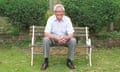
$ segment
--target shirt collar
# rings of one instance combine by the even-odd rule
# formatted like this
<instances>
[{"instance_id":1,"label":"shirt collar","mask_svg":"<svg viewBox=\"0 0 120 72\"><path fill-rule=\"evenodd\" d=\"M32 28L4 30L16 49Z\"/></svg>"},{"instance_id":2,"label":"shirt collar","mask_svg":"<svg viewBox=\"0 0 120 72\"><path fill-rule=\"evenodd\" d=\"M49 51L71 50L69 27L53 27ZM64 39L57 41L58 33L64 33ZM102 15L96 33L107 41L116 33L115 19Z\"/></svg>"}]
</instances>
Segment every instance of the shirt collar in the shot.
<instances>
[{"instance_id":1,"label":"shirt collar","mask_svg":"<svg viewBox=\"0 0 120 72\"><path fill-rule=\"evenodd\" d=\"M55 15L54 16L54 20L57 21L58 21ZM59 21L64 21L64 15L61 20Z\"/></svg>"}]
</instances>

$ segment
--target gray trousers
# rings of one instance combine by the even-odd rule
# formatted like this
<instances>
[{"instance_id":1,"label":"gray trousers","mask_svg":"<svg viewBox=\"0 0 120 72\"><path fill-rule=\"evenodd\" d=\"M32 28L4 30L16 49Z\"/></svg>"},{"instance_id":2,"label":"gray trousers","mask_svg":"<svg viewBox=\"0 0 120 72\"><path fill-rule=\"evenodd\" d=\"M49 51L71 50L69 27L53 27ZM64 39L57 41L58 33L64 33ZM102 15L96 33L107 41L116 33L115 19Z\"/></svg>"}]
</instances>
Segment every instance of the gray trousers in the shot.
<instances>
[{"instance_id":1,"label":"gray trousers","mask_svg":"<svg viewBox=\"0 0 120 72\"><path fill-rule=\"evenodd\" d=\"M65 42L67 43L62 44L58 44L56 41L51 39L47 37L44 37L43 40L43 52L44 58L48 58L50 49L50 46L52 46L56 45L54 46L59 45L63 45L64 47L64 45L68 47L68 58L71 60L75 59L74 58L74 52L76 45L76 39L74 38L72 38L67 41Z\"/></svg>"}]
</instances>

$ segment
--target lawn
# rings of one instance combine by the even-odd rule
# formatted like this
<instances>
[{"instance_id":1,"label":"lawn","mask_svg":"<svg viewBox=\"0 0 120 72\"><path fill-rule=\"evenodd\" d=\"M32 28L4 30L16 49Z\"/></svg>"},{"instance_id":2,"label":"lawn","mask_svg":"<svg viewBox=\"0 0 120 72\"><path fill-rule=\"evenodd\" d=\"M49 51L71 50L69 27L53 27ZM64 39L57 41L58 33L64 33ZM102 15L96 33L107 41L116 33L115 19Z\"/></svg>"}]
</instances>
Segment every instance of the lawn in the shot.
<instances>
[{"instance_id":1,"label":"lawn","mask_svg":"<svg viewBox=\"0 0 120 72\"><path fill-rule=\"evenodd\" d=\"M120 48L110 48L112 49L106 48L94 48L93 51L92 56L92 60L93 66L91 67L89 67L88 62L85 58L85 56L84 55L76 56L75 57L74 62L76 69L72 70L71 70L65 65L66 61L66 56L50 56L49 66L47 70L45 71L41 71L40 68L41 65L43 61L43 56L41 55L35 55L34 60L34 64L31 68L30 63L30 53L22 50L17 47L12 47L14 48L0 48L0 72L116 72L120 72Z\"/></svg>"}]
</instances>

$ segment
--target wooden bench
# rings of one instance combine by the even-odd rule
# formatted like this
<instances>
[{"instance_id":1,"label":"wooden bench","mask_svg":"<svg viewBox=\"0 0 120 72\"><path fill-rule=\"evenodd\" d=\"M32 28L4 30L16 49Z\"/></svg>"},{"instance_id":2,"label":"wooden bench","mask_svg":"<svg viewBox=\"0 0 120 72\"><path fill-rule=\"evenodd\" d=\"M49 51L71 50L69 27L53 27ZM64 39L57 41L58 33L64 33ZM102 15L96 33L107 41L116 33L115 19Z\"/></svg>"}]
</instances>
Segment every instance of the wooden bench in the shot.
<instances>
[{"instance_id":1,"label":"wooden bench","mask_svg":"<svg viewBox=\"0 0 120 72\"><path fill-rule=\"evenodd\" d=\"M91 57L92 50L91 43L91 39L89 37L89 31L88 27L74 27L75 33L74 31L74 36L77 40L77 48L80 48L82 45L82 49L84 46L86 49L86 57L89 61L89 65L92 66ZM46 27L42 26L36 26L32 25L34 26L30 26L30 32L29 33L31 37L31 65L32 67L33 63L34 54L36 54L34 51L34 49L37 44L35 43L36 39L36 37L42 37L43 39L44 35L44 28ZM81 41L79 44L79 40L80 42L83 38L84 42L84 45Z\"/></svg>"}]
</instances>

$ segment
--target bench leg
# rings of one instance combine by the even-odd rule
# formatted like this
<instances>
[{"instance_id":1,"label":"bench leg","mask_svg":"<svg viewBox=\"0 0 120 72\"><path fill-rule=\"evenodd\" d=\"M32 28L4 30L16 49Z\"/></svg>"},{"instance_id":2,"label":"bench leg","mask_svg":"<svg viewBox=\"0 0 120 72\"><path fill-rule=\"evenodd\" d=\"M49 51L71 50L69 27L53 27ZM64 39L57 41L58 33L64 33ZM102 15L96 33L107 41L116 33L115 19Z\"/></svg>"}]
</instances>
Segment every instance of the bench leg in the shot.
<instances>
[{"instance_id":1,"label":"bench leg","mask_svg":"<svg viewBox=\"0 0 120 72\"><path fill-rule=\"evenodd\" d=\"M89 48L87 46L86 51L86 59L90 58L89 57Z\"/></svg>"},{"instance_id":2,"label":"bench leg","mask_svg":"<svg viewBox=\"0 0 120 72\"><path fill-rule=\"evenodd\" d=\"M34 55L33 50L33 46L31 49L31 66L33 66L33 55L34 57L33 53Z\"/></svg>"},{"instance_id":3,"label":"bench leg","mask_svg":"<svg viewBox=\"0 0 120 72\"><path fill-rule=\"evenodd\" d=\"M91 47L87 47L86 50L86 59L90 60L89 61L89 65L92 66L91 56L92 50L92 48Z\"/></svg>"},{"instance_id":4,"label":"bench leg","mask_svg":"<svg viewBox=\"0 0 120 72\"><path fill-rule=\"evenodd\" d=\"M90 48L89 46L89 65L92 66L91 56L92 50L91 46Z\"/></svg>"}]
</instances>

